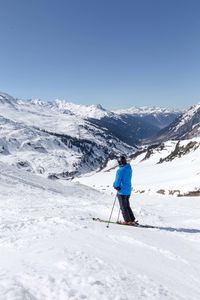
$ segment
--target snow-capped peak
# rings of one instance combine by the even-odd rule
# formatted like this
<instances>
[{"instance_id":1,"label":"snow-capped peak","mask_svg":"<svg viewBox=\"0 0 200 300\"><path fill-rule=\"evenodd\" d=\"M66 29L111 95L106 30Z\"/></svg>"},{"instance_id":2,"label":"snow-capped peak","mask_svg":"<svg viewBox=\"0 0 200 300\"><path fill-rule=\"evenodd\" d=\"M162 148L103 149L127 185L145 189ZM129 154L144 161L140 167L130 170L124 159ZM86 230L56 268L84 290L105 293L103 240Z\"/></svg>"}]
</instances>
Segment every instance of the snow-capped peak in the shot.
<instances>
[{"instance_id":1,"label":"snow-capped peak","mask_svg":"<svg viewBox=\"0 0 200 300\"><path fill-rule=\"evenodd\" d=\"M67 111L65 110L72 112L72 113L82 117L83 118L91 118L100 119L106 116L110 116L114 114L113 113L107 110L100 105L101 104L95 105L84 105L76 104L62 100L56 99L54 103L60 110Z\"/></svg>"}]
</instances>

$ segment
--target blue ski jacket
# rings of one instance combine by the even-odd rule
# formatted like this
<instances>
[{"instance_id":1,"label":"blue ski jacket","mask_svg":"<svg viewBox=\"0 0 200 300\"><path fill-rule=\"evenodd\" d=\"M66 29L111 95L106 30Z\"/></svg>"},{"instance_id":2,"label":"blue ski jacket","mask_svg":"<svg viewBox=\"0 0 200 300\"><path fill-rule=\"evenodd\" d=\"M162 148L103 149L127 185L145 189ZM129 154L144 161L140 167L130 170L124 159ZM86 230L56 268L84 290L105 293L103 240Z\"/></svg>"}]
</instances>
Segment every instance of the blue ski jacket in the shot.
<instances>
[{"instance_id":1,"label":"blue ski jacket","mask_svg":"<svg viewBox=\"0 0 200 300\"><path fill-rule=\"evenodd\" d=\"M118 190L118 194L123 195L130 195L131 193L131 183L132 173L132 169L130 164L126 164L124 165L120 165L118 170L117 171L115 180L113 184L113 187ZM119 191L118 189L119 187Z\"/></svg>"}]
</instances>

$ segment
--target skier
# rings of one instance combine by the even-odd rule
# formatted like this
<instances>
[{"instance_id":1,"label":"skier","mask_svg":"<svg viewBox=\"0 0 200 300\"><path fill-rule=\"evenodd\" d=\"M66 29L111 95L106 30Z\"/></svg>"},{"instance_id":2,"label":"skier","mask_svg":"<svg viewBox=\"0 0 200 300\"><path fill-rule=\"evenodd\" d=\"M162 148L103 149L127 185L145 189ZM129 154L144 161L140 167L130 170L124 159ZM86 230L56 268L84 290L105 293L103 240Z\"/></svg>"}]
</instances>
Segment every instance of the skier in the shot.
<instances>
[{"instance_id":1,"label":"skier","mask_svg":"<svg viewBox=\"0 0 200 300\"><path fill-rule=\"evenodd\" d=\"M131 166L128 162L127 164L126 158L125 156L121 156L119 160L118 159L119 168L117 171L115 180L113 184L113 186L117 191L117 195L120 207L124 220L124 222L120 222L120 224L127 225L135 225L139 224L135 221L135 217L130 206L129 200L131 192L131 186L132 170Z\"/></svg>"}]
</instances>

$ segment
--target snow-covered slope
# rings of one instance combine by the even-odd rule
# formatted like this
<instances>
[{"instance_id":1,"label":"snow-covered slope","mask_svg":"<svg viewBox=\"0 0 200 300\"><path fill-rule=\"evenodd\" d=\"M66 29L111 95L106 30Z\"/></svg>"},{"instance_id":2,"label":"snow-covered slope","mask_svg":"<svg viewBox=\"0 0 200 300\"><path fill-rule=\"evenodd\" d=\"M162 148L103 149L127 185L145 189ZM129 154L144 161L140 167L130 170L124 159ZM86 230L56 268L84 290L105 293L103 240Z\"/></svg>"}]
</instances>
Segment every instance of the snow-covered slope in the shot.
<instances>
[{"instance_id":1,"label":"snow-covered slope","mask_svg":"<svg viewBox=\"0 0 200 300\"><path fill-rule=\"evenodd\" d=\"M182 141L170 141L157 145L148 147L148 148L134 154L131 163L133 170L133 192L146 193L153 195L157 193L180 196L187 195L196 195L200 196L200 173L199 169L200 163L200 138ZM113 189L112 186L118 164L113 159L105 169L98 173L86 176L76 179L77 180L84 184L90 185L101 190L106 190L110 193Z\"/></svg>"},{"instance_id":2,"label":"snow-covered slope","mask_svg":"<svg viewBox=\"0 0 200 300\"><path fill-rule=\"evenodd\" d=\"M200 225L199 216L200 202L192 198L176 198L162 196L132 195L131 204L137 218L144 224L156 225L158 229L146 229L113 225L108 229L104 223L98 223L91 220L92 216L104 218L108 218L114 198L82 185L69 183L63 184L45 179L0 163L0 275L0 300L23 300L27 299L48 300L84 299L93 300L117 300L121 299L128 300L137 299L146 300L179 300L198 299L200 292L200 272L198 267L200 258L199 246L200 242ZM113 216L113 220L117 219L118 207L116 207Z\"/></svg>"}]
</instances>

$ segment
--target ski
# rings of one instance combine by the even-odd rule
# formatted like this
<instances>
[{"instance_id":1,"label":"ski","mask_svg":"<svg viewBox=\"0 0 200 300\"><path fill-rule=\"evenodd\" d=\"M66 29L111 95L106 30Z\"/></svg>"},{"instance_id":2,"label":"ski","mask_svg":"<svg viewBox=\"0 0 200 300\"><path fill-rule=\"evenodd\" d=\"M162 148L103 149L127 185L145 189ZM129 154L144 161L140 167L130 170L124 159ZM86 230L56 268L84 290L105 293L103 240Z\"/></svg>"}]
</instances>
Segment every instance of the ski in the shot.
<instances>
[{"instance_id":1,"label":"ski","mask_svg":"<svg viewBox=\"0 0 200 300\"><path fill-rule=\"evenodd\" d=\"M118 225L127 226L135 227L138 228L136 227L143 228L159 228L151 225L145 225L141 224L133 225L129 224L131 225L122 224L117 222L111 221L110 222L107 220L102 219L98 218L94 218L93 216L92 220L95 221L106 223L114 224Z\"/></svg>"}]
</instances>

